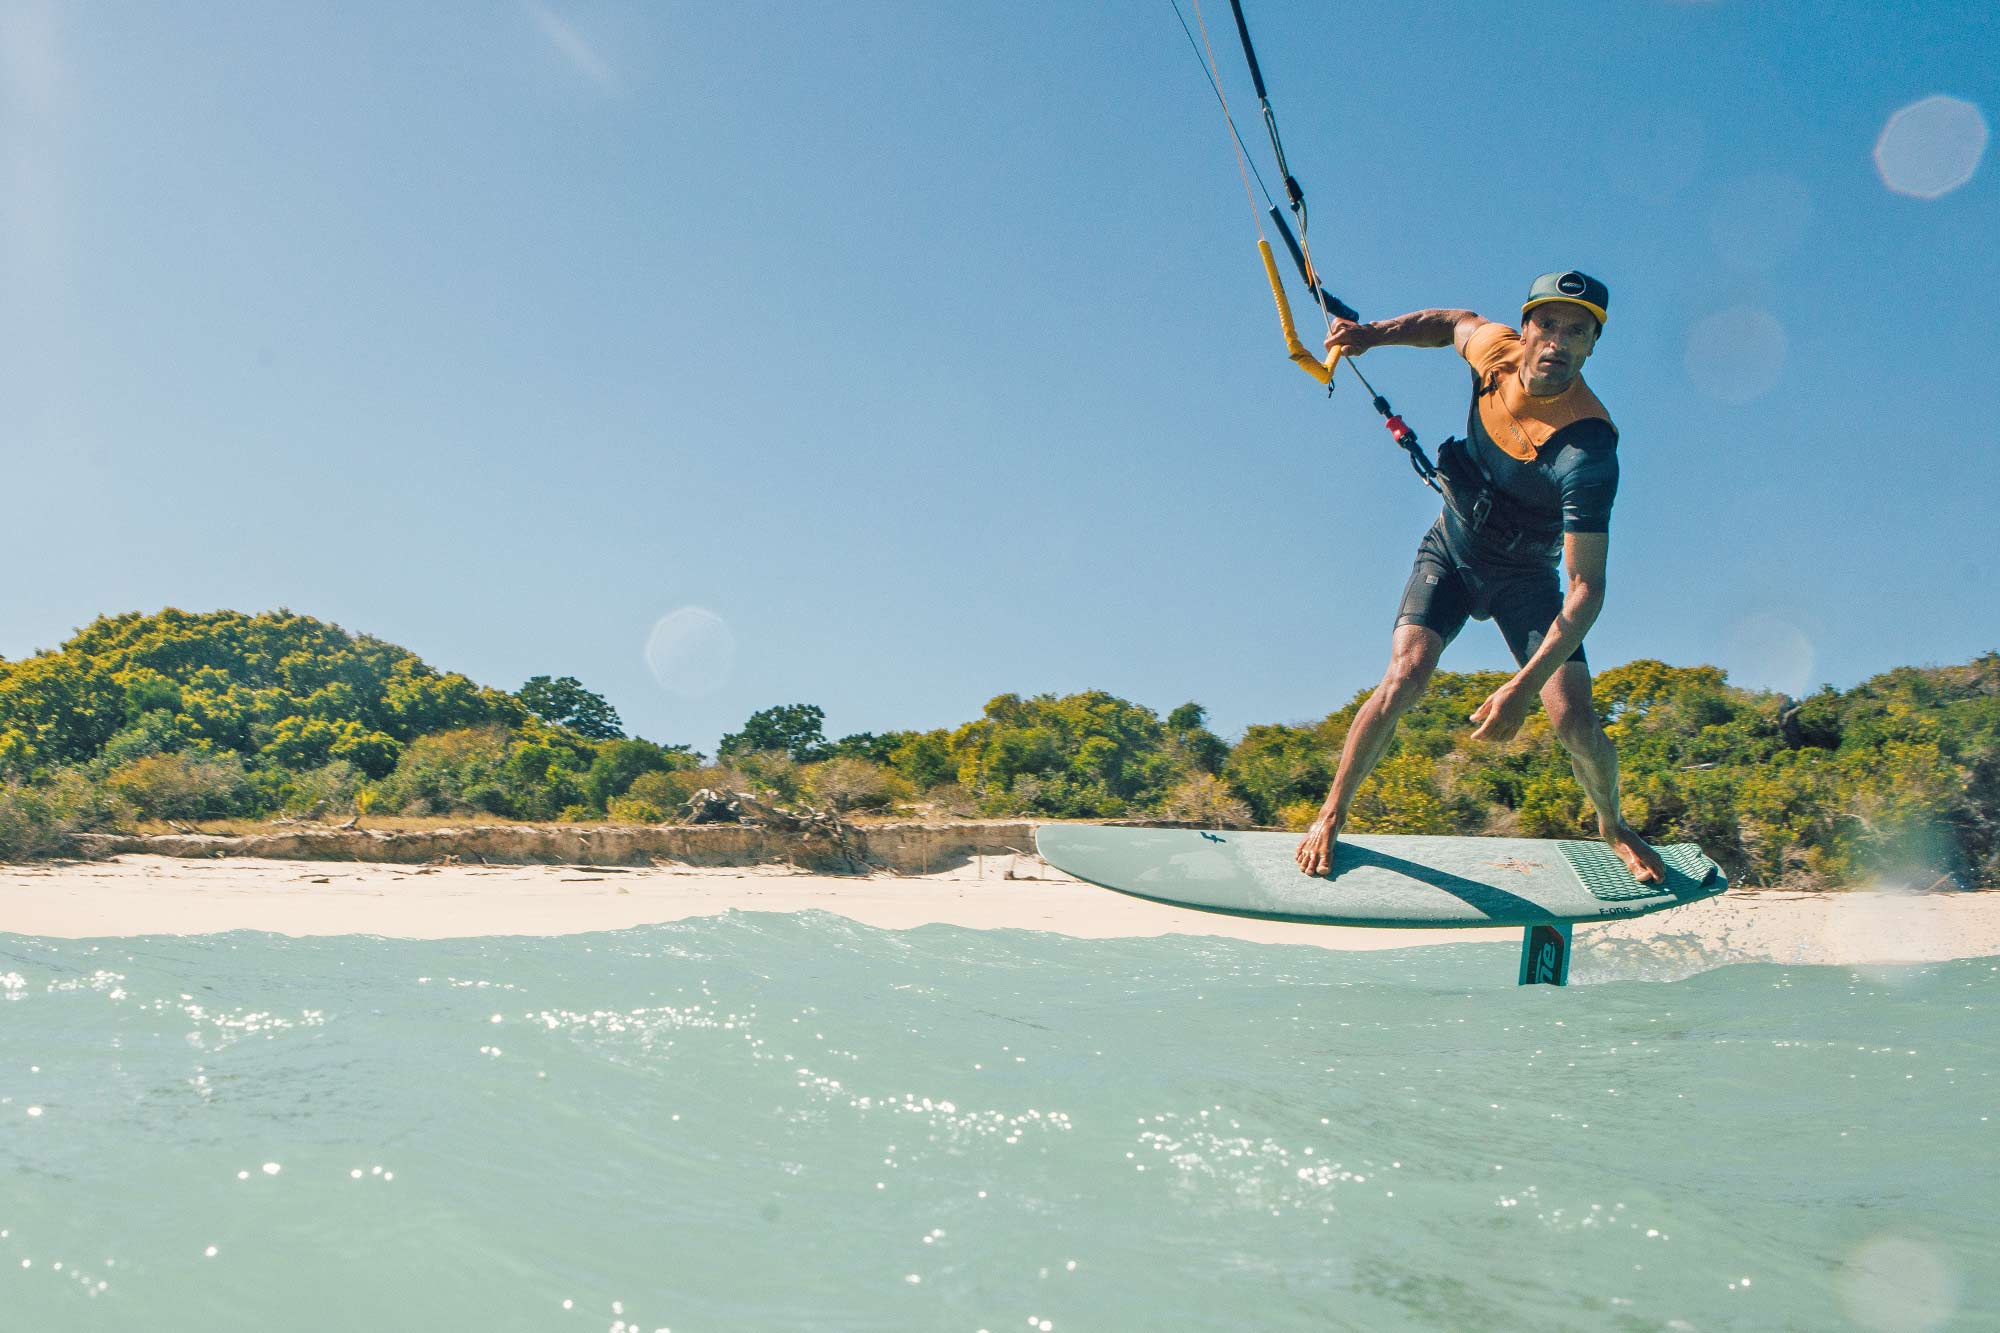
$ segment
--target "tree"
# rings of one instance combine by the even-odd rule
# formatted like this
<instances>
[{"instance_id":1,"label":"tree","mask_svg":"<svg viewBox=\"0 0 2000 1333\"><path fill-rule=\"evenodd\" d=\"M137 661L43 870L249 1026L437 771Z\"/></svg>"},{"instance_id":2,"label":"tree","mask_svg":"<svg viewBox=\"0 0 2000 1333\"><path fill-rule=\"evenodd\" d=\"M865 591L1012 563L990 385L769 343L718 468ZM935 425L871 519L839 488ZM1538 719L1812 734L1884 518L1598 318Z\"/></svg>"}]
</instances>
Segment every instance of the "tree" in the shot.
<instances>
[{"instance_id":1,"label":"tree","mask_svg":"<svg viewBox=\"0 0 2000 1333\"><path fill-rule=\"evenodd\" d=\"M911 733L896 732L880 735L865 732L850 734L834 742L829 751L829 757L862 759L879 766L890 765L892 755Z\"/></svg>"},{"instance_id":2,"label":"tree","mask_svg":"<svg viewBox=\"0 0 2000 1333\"><path fill-rule=\"evenodd\" d=\"M925 791L951 780L955 775L955 765L950 746L950 733L942 729L918 733L899 733L903 738L890 755L889 764L919 791Z\"/></svg>"},{"instance_id":3,"label":"tree","mask_svg":"<svg viewBox=\"0 0 2000 1333\"><path fill-rule=\"evenodd\" d=\"M1230 754L1230 747L1205 726L1207 711L1197 703L1191 701L1171 710L1166 721L1170 745L1187 766L1201 774L1220 775Z\"/></svg>"},{"instance_id":4,"label":"tree","mask_svg":"<svg viewBox=\"0 0 2000 1333\"><path fill-rule=\"evenodd\" d=\"M521 703L534 715L550 725L563 727L586 739L609 740L622 738L624 734L618 713L603 697L587 689L574 677L551 678L543 675L530 678L517 693Z\"/></svg>"},{"instance_id":5,"label":"tree","mask_svg":"<svg viewBox=\"0 0 2000 1333\"><path fill-rule=\"evenodd\" d=\"M1285 807L1305 802L1318 803L1324 796L1333 778L1341 737L1328 739L1314 729L1277 724L1251 725L1228 759L1223 773L1233 789L1247 800L1259 822L1274 822Z\"/></svg>"},{"instance_id":6,"label":"tree","mask_svg":"<svg viewBox=\"0 0 2000 1333\"><path fill-rule=\"evenodd\" d=\"M105 665L70 653L44 653L0 669L0 730L18 731L38 762L70 762L93 758L124 722L125 694Z\"/></svg>"},{"instance_id":7,"label":"tree","mask_svg":"<svg viewBox=\"0 0 2000 1333\"><path fill-rule=\"evenodd\" d=\"M827 757L829 752L823 731L824 713L817 705L789 704L759 710L748 719L741 731L724 735L718 747L719 756L732 756L765 751L781 751L797 763L809 763Z\"/></svg>"},{"instance_id":8,"label":"tree","mask_svg":"<svg viewBox=\"0 0 2000 1333\"><path fill-rule=\"evenodd\" d=\"M626 794L636 780L645 773L675 771L697 767L701 758L684 746L661 746L641 739L621 740L601 742L584 779L584 787L594 808L608 810L610 802Z\"/></svg>"}]
</instances>

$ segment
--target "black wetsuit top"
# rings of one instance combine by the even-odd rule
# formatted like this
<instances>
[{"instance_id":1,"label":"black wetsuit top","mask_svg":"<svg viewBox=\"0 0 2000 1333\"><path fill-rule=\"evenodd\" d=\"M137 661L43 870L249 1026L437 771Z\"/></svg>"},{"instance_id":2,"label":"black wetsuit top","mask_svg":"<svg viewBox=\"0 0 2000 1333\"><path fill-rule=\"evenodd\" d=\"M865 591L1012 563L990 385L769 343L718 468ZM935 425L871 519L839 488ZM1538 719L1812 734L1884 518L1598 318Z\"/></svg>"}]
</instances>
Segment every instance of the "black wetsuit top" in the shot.
<instances>
[{"instance_id":1,"label":"black wetsuit top","mask_svg":"<svg viewBox=\"0 0 2000 1333\"><path fill-rule=\"evenodd\" d=\"M1439 464L1448 495L1446 509L1421 542L1395 623L1429 627L1449 644L1469 618L1495 620L1517 662L1527 663L1564 605L1556 568L1564 533L1606 533L1618 483L1617 431L1609 420L1591 414L1548 432L1531 460L1518 459L1496 444L1481 417L1481 397L1499 390L1498 373L1512 374L1489 356L1495 334L1467 348L1474 363L1473 398L1465 441L1448 441L1440 451ZM1476 532L1470 521L1482 490L1491 498ZM1581 644L1568 660L1586 662ZM1601 410L1592 395L1585 410Z\"/></svg>"},{"instance_id":2,"label":"black wetsuit top","mask_svg":"<svg viewBox=\"0 0 2000 1333\"><path fill-rule=\"evenodd\" d=\"M1600 418L1585 419L1561 428L1539 448L1534 461L1522 461L1502 450L1484 429L1476 404L1469 415L1465 457L1494 491L1490 514L1478 534L1469 532L1457 506L1447 508L1447 526L1455 552L1470 563L1549 564L1558 556L1563 533L1606 533L1618 485L1617 432L1610 422Z\"/></svg>"}]
</instances>

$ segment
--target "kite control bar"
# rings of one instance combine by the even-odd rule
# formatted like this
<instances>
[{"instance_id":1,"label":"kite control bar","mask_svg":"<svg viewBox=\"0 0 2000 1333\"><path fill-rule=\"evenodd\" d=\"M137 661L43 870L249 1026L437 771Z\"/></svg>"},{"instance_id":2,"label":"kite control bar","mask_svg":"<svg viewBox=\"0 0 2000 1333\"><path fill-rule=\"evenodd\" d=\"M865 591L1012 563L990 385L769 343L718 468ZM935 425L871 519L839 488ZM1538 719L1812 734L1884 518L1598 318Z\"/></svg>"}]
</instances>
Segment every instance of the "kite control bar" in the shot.
<instances>
[{"instance_id":1,"label":"kite control bar","mask_svg":"<svg viewBox=\"0 0 2000 1333\"><path fill-rule=\"evenodd\" d=\"M1323 288L1302 238L1307 235L1308 213L1303 190L1290 171L1275 118L1240 0L1229 0L1234 21L1290 207L1299 224L1297 237L1274 200L1267 211L1309 292L1313 294L1331 327L1334 319L1360 323L1359 313ZM1311 354L1299 339L1269 243L1260 236L1259 249L1278 309L1289 358L1331 392L1335 373L1345 350L1335 346L1323 361ZM1406 452L1418 477L1442 495L1435 465L1425 453L1416 434L1350 359L1346 360L1371 397L1371 401L1396 443ZM1227 102L1223 100L1224 117L1229 117Z\"/></svg>"},{"instance_id":2,"label":"kite control bar","mask_svg":"<svg viewBox=\"0 0 2000 1333\"><path fill-rule=\"evenodd\" d=\"M1259 250L1277 307L1289 358L1331 392L1334 373L1343 358L1344 349L1335 347L1323 361L1313 356L1299 338L1270 244L1260 237ZM1442 494L1435 465L1423 449L1415 432L1372 385L1349 357L1346 362L1371 396L1371 405L1383 417L1385 427L1397 444L1405 450L1417 475L1430 487ZM1275 206L1270 212L1304 280L1330 318L1359 322L1359 315L1316 283L1302 252Z\"/></svg>"},{"instance_id":3,"label":"kite control bar","mask_svg":"<svg viewBox=\"0 0 2000 1333\"><path fill-rule=\"evenodd\" d=\"M1263 193L1269 216L1300 275L1331 328L1336 320L1360 323L1360 315L1320 284L1309 252L1308 217L1304 191L1290 171L1272 107L1240 0L1229 0L1232 14L1290 209L1298 223L1296 235L1255 166L1229 108L1201 14L1200 0L1191 1L1202 36L1198 43L1177 0L1169 1L1209 82L1235 144L1246 193L1257 216L1249 185L1253 175ZM1335 347L1323 360L1312 353L1300 340L1272 249L1259 224L1259 252L1279 315L1288 358L1331 392L1339 363L1346 358L1397 444L1404 449L1420 479L1442 494L1436 467L1422 449L1415 433L1372 386L1343 348Z\"/></svg>"}]
</instances>

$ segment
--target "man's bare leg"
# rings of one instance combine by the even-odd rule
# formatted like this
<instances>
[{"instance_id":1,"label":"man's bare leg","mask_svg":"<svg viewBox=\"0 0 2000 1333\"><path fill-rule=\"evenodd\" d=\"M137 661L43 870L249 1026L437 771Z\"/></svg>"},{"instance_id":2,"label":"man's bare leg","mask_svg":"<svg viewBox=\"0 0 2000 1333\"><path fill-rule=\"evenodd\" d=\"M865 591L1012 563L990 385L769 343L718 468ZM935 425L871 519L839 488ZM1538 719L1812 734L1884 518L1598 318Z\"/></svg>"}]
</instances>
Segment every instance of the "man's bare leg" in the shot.
<instances>
[{"instance_id":1,"label":"man's bare leg","mask_svg":"<svg viewBox=\"0 0 2000 1333\"><path fill-rule=\"evenodd\" d=\"M1570 756L1572 770L1597 813L1601 836L1641 882L1663 883L1666 869L1658 853L1623 821L1619 799L1616 749L1595 714L1588 668L1575 661L1565 663L1545 684L1540 695L1556 734Z\"/></svg>"},{"instance_id":2,"label":"man's bare leg","mask_svg":"<svg viewBox=\"0 0 2000 1333\"><path fill-rule=\"evenodd\" d=\"M1360 785L1372 771L1392 741L1401 716L1420 699L1444 647L1442 638L1429 628L1403 624L1394 631L1391 660L1381 683L1360 709L1348 733L1337 773L1320 813L1296 851L1295 858L1303 873L1322 876L1331 870L1336 840Z\"/></svg>"}]
</instances>

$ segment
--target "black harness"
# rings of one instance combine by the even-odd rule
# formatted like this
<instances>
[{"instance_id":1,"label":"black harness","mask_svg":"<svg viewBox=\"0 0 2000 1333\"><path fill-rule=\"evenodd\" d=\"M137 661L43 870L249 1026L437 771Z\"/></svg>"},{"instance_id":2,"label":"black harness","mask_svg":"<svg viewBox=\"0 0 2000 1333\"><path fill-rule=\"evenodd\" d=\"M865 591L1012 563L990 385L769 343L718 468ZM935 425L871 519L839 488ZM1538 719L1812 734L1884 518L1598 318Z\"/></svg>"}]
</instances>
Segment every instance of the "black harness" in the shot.
<instances>
[{"instance_id":1,"label":"black harness","mask_svg":"<svg viewBox=\"0 0 2000 1333\"><path fill-rule=\"evenodd\" d=\"M1436 472L1443 482L1441 489L1446 505L1467 533L1479 539L1485 548L1507 554L1541 553L1552 559L1560 553L1560 529L1551 532L1546 521L1533 521L1506 495L1480 461L1476 450L1464 439L1452 436L1439 447Z\"/></svg>"}]
</instances>

